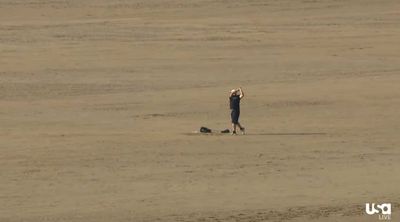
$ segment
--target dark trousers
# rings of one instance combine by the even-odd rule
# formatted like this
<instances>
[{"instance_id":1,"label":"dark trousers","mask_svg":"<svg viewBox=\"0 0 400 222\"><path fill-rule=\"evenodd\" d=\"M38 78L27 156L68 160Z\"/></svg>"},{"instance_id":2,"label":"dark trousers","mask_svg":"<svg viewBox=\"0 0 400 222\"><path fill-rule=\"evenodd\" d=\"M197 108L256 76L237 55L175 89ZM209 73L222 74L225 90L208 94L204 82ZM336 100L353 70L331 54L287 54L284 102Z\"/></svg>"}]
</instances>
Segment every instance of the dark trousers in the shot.
<instances>
[{"instance_id":1,"label":"dark trousers","mask_svg":"<svg viewBox=\"0 0 400 222\"><path fill-rule=\"evenodd\" d=\"M238 124L239 122L240 110L232 109L231 112L231 120L233 124Z\"/></svg>"}]
</instances>

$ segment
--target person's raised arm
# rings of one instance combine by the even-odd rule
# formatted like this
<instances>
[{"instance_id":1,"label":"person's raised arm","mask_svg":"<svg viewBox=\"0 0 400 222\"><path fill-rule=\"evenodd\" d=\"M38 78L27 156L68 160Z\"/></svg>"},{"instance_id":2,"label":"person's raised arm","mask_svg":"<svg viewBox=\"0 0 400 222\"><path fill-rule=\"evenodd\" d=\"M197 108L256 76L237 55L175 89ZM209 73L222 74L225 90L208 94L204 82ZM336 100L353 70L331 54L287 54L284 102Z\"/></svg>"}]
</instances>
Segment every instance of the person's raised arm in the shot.
<instances>
[{"instance_id":1,"label":"person's raised arm","mask_svg":"<svg viewBox=\"0 0 400 222\"><path fill-rule=\"evenodd\" d=\"M244 96L244 93L241 87L239 87L240 97L241 98L245 97Z\"/></svg>"}]
</instances>

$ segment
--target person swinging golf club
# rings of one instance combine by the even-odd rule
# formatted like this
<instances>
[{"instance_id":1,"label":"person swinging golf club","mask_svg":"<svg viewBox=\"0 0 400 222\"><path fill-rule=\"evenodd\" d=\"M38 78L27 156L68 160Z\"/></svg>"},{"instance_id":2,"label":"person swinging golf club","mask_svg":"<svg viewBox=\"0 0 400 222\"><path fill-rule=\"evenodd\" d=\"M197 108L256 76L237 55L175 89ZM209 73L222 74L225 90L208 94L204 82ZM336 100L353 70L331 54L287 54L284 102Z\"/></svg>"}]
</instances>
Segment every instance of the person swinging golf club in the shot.
<instances>
[{"instance_id":1,"label":"person swinging golf club","mask_svg":"<svg viewBox=\"0 0 400 222\"><path fill-rule=\"evenodd\" d=\"M240 102L244 95L243 91L241 87L238 88L240 89L233 89L230 91L230 95L229 97L231 114L232 128L232 135L236 135L236 130L237 126L238 126L243 135L244 133L245 135L245 128L239 123L240 109Z\"/></svg>"}]
</instances>

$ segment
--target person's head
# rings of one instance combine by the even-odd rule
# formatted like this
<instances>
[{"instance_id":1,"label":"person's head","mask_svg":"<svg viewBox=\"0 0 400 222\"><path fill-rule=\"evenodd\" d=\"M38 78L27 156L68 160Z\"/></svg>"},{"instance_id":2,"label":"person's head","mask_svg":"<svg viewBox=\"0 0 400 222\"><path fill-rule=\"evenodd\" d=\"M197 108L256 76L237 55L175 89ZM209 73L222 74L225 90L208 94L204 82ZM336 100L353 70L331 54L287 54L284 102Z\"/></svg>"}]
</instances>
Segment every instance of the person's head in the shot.
<instances>
[{"instance_id":1,"label":"person's head","mask_svg":"<svg viewBox=\"0 0 400 222\"><path fill-rule=\"evenodd\" d=\"M233 96L237 95L238 90L236 89L232 89L231 92L232 97Z\"/></svg>"}]
</instances>

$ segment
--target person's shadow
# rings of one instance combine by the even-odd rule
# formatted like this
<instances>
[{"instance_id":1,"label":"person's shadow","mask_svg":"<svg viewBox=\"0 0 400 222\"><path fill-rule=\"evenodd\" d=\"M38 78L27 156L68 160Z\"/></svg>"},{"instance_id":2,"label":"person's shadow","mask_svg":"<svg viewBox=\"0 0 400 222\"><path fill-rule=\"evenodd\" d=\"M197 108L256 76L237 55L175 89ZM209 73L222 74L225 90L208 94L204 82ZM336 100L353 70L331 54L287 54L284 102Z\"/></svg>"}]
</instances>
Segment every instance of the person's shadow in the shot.
<instances>
[{"instance_id":1,"label":"person's shadow","mask_svg":"<svg viewBox=\"0 0 400 222\"><path fill-rule=\"evenodd\" d=\"M246 135L263 136L304 136L321 135L327 135L327 133L317 132L293 132L291 133L246 133Z\"/></svg>"},{"instance_id":2,"label":"person's shadow","mask_svg":"<svg viewBox=\"0 0 400 222\"><path fill-rule=\"evenodd\" d=\"M327 133L319 132L289 132L287 133L246 133L245 136L319 136L328 135ZM217 132L207 133L194 132L190 133L184 133L182 134L190 136L195 135L231 135L228 133L223 133Z\"/></svg>"}]
</instances>

